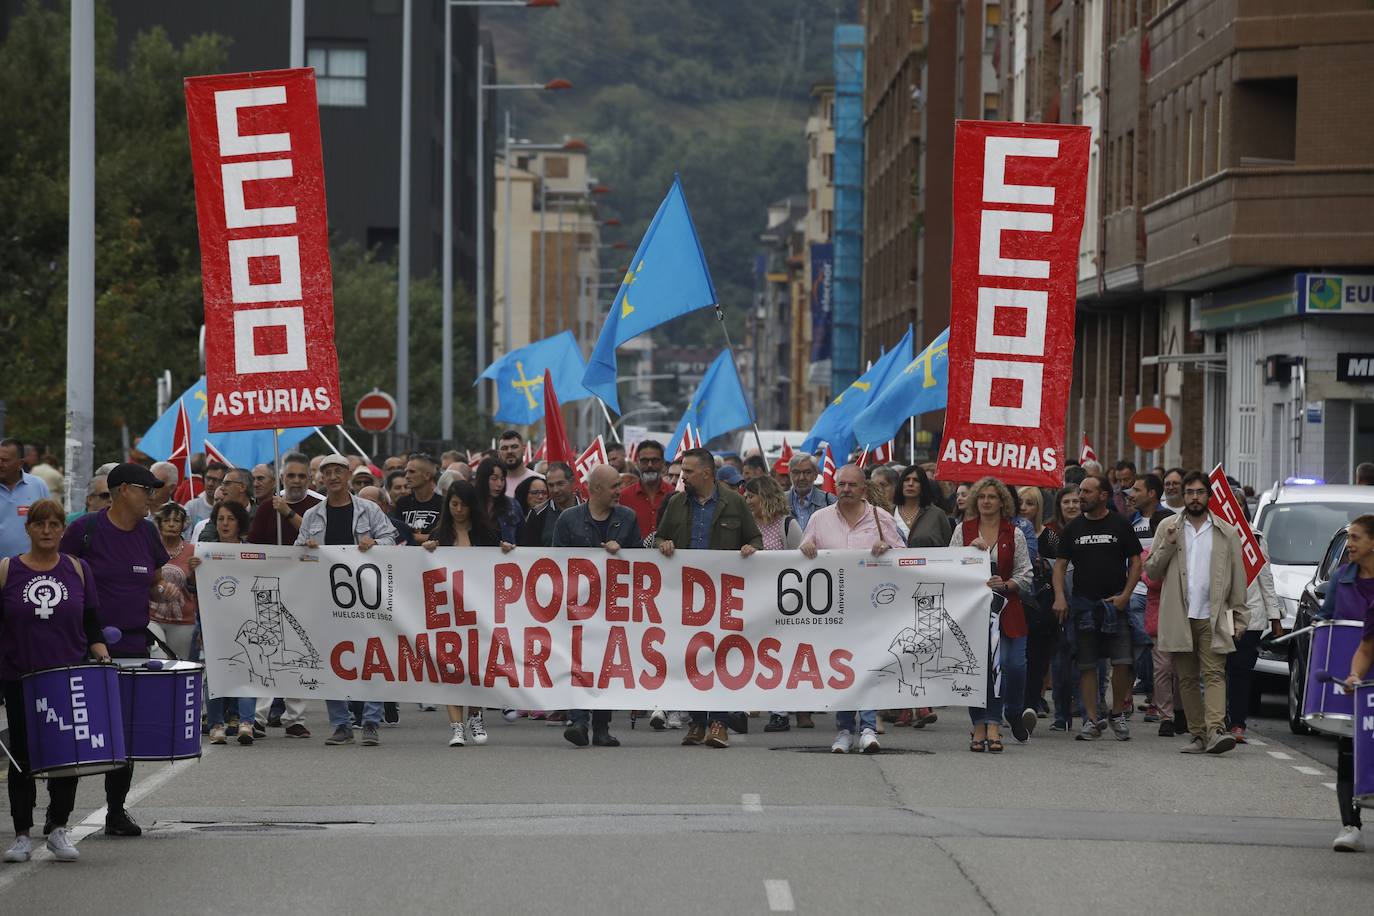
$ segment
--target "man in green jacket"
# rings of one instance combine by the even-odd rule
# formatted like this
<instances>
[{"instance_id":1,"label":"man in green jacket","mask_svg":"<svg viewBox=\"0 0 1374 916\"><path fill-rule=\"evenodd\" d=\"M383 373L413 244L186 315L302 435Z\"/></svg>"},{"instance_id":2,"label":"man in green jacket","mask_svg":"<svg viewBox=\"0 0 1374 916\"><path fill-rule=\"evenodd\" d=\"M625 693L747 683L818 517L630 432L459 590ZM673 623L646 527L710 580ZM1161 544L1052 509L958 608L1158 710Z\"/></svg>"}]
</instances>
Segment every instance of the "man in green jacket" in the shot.
<instances>
[{"instance_id":1,"label":"man in green jacket","mask_svg":"<svg viewBox=\"0 0 1374 916\"><path fill-rule=\"evenodd\" d=\"M684 491L669 498L653 538L654 544L665 557L671 557L676 549L738 550L745 559L763 546L761 533L742 496L737 492L717 484L714 456L706 448L693 448L682 457L682 477ZM692 724L683 740L683 745L705 745L716 748L728 748L727 712L691 712Z\"/></svg>"}]
</instances>

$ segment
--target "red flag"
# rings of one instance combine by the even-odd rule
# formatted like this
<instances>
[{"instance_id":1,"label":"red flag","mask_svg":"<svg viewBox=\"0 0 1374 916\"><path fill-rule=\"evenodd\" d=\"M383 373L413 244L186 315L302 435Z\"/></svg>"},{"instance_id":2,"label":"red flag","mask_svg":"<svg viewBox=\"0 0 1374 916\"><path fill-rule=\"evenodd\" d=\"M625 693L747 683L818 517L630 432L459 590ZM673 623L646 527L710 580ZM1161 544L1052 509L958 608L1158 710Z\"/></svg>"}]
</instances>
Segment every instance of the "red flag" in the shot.
<instances>
[{"instance_id":1,"label":"red flag","mask_svg":"<svg viewBox=\"0 0 1374 916\"><path fill-rule=\"evenodd\" d=\"M548 439L546 437L541 443L539 449L535 452L534 457L535 461L544 460L547 458Z\"/></svg>"},{"instance_id":2,"label":"red flag","mask_svg":"<svg viewBox=\"0 0 1374 916\"><path fill-rule=\"evenodd\" d=\"M547 459L551 462L561 462L571 464L574 460L574 454L567 436L559 404L550 371L545 369L543 389L545 405L545 446Z\"/></svg>"},{"instance_id":3,"label":"red flag","mask_svg":"<svg viewBox=\"0 0 1374 916\"><path fill-rule=\"evenodd\" d=\"M1080 464L1090 461L1098 462L1097 454L1091 445L1085 432L1082 438L1082 444L1080 454Z\"/></svg>"},{"instance_id":4,"label":"red flag","mask_svg":"<svg viewBox=\"0 0 1374 916\"><path fill-rule=\"evenodd\" d=\"M793 454L793 450L784 437L782 445L782 450L779 459L774 463L773 470L775 474L790 474L790 460Z\"/></svg>"},{"instance_id":5,"label":"red flag","mask_svg":"<svg viewBox=\"0 0 1374 916\"><path fill-rule=\"evenodd\" d=\"M626 459L629 464L637 464L637 453L639 445L638 441L635 442L631 443L627 452L627 457Z\"/></svg>"},{"instance_id":6,"label":"red flag","mask_svg":"<svg viewBox=\"0 0 1374 916\"><path fill-rule=\"evenodd\" d=\"M575 479L579 487L585 487L588 476L593 468L599 465L609 463L603 437L599 435L594 441L576 460L574 465Z\"/></svg>"},{"instance_id":7,"label":"red flag","mask_svg":"<svg viewBox=\"0 0 1374 916\"><path fill-rule=\"evenodd\" d=\"M524 460L524 464L528 466L534 463L535 459L533 449L532 441L527 440L525 443Z\"/></svg>"},{"instance_id":8,"label":"red flag","mask_svg":"<svg viewBox=\"0 0 1374 916\"><path fill-rule=\"evenodd\" d=\"M694 441L691 423L686 424L682 437L678 443L676 452L672 459L675 462L680 461L687 450L699 445L699 441Z\"/></svg>"},{"instance_id":9,"label":"red flag","mask_svg":"<svg viewBox=\"0 0 1374 916\"><path fill-rule=\"evenodd\" d=\"M228 468L232 468L236 466L230 461L208 440L204 440L205 453L208 461L210 460L217 461L223 464Z\"/></svg>"},{"instance_id":10,"label":"red flag","mask_svg":"<svg viewBox=\"0 0 1374 916\"><path fill-rule=\"evenodd\" d=\"M1246 572L1247 586L1253 582L1267 561L1260 545L1225 474L1222 464L1218 464L1209 474L1210 504L1212 511L1219 515L1235 528L1242 546L1242 557Z\"/></svg>"},{"instance_id":11,"label":"red flag","mask_svg":"<svg viewBox=\"0 0 1374 916\"><path fill-rule=\"evenodd\" d=\"M821 472L822 484L821 488L823 492L833 494L837 493L835 479L837 470L833 454L829 445L826 443L825 452L823 458Z\"/></svg>"},{"instance_id":12,"label":"red flag","mask_svg":"<svg viewBox=\"0 0 1374 916\"><path fill-rule=\"evenodd\" d=\"M173 448L167 460L178 465L179 474L181 479L172 499L179 503L184 503L196 497L204 489L201 478L192 473L191 462L190 438L191 434L189 416L183 400L178 405L178 412L174 429Z\"/></svg>"}]
</instances>

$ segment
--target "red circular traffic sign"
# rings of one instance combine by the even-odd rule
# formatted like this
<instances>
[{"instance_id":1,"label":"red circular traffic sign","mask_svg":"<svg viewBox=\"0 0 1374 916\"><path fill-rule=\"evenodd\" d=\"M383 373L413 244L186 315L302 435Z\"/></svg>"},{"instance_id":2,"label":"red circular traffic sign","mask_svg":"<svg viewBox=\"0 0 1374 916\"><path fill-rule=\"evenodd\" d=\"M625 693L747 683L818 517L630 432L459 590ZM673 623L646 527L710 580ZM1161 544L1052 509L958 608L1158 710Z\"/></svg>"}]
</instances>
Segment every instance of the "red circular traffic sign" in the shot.
<instances>
[{"instance_id":1,"label":"red circular traffic sign","mask_svg":"<svg viewBox=\"0 0 1374 916\"><path fill-rule=\"evenodd\" d=\"M1136 411L1128 420L1128 434L1132 441L1142 450L1151 451L1162 447L1172 435L1172 421L1166 412L1157 407L1147 406Z\"/></svg>"},{"instance_id":2,"label":"red circular traffic sign","mask_svg":"<svg viewBox=\"0 0 1374 916\"><path fill-rule=\"evenodd\" d=\"M397 406L393 396L379 390L375 390L361 397L355 408L355 419L359 426L366 431L376 433L384 432L391 428L396 418Z\"/></svg>"}]
</instances>

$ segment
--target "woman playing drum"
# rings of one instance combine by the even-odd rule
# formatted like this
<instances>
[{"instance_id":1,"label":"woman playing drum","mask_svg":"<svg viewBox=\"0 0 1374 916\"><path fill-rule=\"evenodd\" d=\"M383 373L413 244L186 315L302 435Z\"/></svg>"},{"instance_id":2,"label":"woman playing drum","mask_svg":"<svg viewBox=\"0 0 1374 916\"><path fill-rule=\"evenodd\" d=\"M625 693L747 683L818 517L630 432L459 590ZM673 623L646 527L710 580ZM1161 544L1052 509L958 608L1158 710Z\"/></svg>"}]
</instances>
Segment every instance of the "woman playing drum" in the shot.
<instances>
[{"instance_id":1,"label":"woman playing drum","mask_svg":"<svg viewBox=\"0 0 1374 916\"><path fill-rule=\"evenodd\" d=\"M1362 638L1352 660L1346 687L1352 691L1357 683L1365 678L1374 660L1374 515L1362 515L1349 524L1347 542L1348 562L1338 567L1331 577L1321 613L1327 619L1362 621L1364 626ZM1343 827L1333 843L1333 850L1355 852L1365 849L1361 834L1361 815L1353 800L1355 773L1353 739L1341 736L1339 743L1336 789Z\"/></svg>"},{"instance_id":2,"label":"woman playing drum","mask_svg":"<svg viewBox=\"0 0 1374 916\"><path fill-rule=\"evenodd\" d=\"M37 793L35 780L27 771L29 754L21 677L36 670L83 663L90 657L106 662L111 660L96 616L97 598L88 563L57 551L65 526L65 511L55 499L43 499L31 504L24 526L32 544L26 553L0 560L0 681L9 713L10 751L22 770L11 761L8 774L8 796L17 839L2 856L7 863L28 861L33 847L29 836ZM66 826L75 802L77 776L48 779L49 805L46 818L54 827L48 832L46 845L58 861L75 861L80 854L69 838Z\"/></svg>"}]
</instances>

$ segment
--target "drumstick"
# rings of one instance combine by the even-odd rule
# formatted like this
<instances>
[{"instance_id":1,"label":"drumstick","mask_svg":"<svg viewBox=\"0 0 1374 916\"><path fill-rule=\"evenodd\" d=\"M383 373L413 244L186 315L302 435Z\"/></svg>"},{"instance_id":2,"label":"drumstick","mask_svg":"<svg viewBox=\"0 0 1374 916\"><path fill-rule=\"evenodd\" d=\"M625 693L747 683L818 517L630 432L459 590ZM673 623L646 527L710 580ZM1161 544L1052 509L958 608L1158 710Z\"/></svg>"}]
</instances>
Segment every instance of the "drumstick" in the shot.
<instances>
[{"instance_id":1,"label":"drumstick","mask_svg":"<svg viewBox=\"0 0 1374 916\"><path fill-rule=\"evenodd\" d=\"M0 749L3 749L6 755L19 773L24 774L24 769L13 756L4 742L0 742Z\"/></svg>"}]
</instances>

